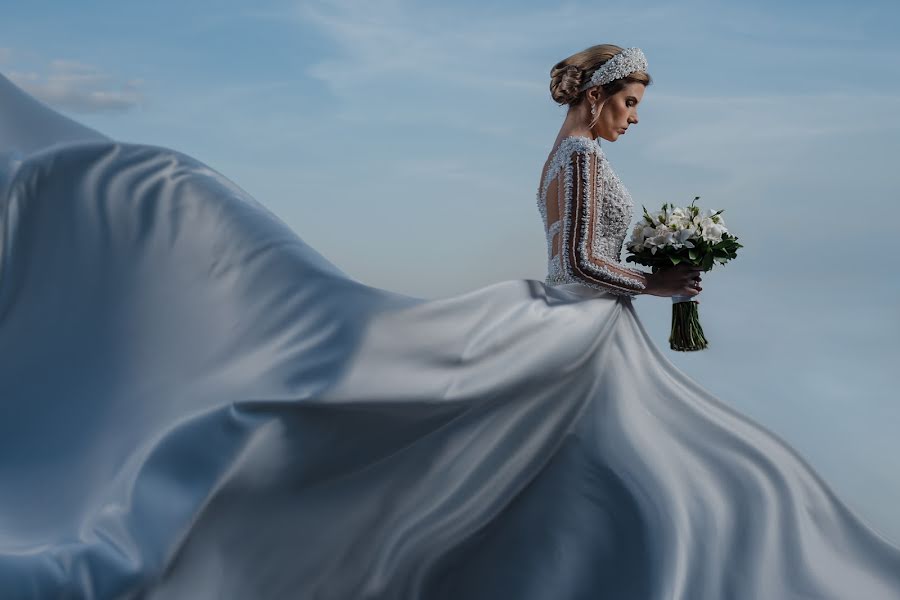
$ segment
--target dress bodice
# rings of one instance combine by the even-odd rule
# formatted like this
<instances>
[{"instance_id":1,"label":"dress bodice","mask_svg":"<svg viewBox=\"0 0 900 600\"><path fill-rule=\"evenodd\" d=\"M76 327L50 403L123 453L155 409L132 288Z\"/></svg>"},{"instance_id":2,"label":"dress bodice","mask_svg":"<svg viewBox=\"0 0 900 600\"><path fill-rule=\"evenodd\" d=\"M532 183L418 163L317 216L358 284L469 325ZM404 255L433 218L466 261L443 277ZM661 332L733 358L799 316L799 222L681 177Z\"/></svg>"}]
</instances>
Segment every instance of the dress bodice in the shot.
<instances>
[{"instance_id":1,"label":"dress bodice","mask_svg":"<svg viewBox=\"0 0 900 600\"><path fill-rule=\"evenodd\" d=\"M548 260L548 272L545 283L551 285L572 282L583 283L615 294L633 295L643 288L641 271L624 266L619 260L632 216L633 204L630 194L612 168L597 140L579 136L565 137L552 155L537 194L537 204L545 228ZM558 186L556 195L559 206L559 218L548 224L548 194L552 184ZM575 254L594 276L587 279L580 276L578 269L566 268L569 253ZM572 161L573 154L584 167L580 181L575 181L577 174L573 172ZM566 232L574 226L588 231ZM582 244L572 243L575 237L580 237ZM556 236L563 238L554 244ZM583 205L579 212L579 200Z\"/></svg>"}]
</instances>

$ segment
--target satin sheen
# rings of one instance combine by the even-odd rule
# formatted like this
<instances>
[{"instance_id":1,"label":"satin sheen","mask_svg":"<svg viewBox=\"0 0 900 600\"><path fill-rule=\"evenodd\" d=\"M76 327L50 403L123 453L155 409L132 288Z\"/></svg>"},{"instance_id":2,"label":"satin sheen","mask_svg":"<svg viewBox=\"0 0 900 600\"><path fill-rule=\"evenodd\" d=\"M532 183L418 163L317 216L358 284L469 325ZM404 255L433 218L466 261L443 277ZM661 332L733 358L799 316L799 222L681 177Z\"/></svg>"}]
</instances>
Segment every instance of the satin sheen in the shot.
<instances>
[{"instance_id":1,"label":"satin sheen","mask_svg":"<svg viewBox=\"0 0 900 600\"><path fill-rule=\"evenodd\" d=\"M900 551L857 517L785 442L714 397L670 362L651 341L629 300L573 283L552 288L533 280L507 280L455 297L427 301L364 285L341 272L257 201L201 162L166 148L117 143L42 106L0 75L0 599L140 599L643 600L900 600Z\"/></svg>"}]
</instances>

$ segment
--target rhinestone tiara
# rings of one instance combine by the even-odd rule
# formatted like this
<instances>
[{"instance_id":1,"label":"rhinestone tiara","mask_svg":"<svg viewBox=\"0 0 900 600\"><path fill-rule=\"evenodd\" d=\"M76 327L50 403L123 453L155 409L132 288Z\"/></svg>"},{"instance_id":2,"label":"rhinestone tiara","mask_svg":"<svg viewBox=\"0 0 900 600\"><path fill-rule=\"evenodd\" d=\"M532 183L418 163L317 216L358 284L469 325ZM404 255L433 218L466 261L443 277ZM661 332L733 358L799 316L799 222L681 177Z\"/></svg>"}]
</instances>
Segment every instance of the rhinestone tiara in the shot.
<instances>
[{"instance_id":1,"label":"rhinestone tiara","mask_svg":"<svg viewBox=\"0 0 900 600\"><path fill-rule=\"evenodd\" d=\"M646 58L641 49L635 47L631 47L623 50L609 59L594 72L590 80L582 85L579 89L579 93L591 87L608 83L617 79L623 78L632 73L640 71L646 71L648 67Z\"/></svg>"}]
</instances>

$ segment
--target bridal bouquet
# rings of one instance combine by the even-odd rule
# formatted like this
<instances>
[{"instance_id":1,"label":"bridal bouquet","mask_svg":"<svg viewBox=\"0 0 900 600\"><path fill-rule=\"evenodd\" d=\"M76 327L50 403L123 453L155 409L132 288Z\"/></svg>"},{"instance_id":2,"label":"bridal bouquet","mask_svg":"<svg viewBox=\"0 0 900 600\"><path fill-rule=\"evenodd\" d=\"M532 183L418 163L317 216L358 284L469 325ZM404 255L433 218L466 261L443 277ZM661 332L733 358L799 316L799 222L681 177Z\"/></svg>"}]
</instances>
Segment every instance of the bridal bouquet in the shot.
<instances>
[{"instance_id":1,"label":"bridal bouquet","mask_svg":"<svg viewBox=\"0 0 900 600\"><path fill-rule=\"evenodd\" d=\"M684 263L699 267L704 271L710 270L715 260L722 264L736 257L736 250L743 246L737 242L737 238L728 233L721 216L722 210L715 212L695 206L698 195L690 205L683 208L666 203L661 210L651 214L644 208L644 217L634 228L627 247L630 253L626 258L626 262L632 262L651 267L654 273L661 269ZM669 340L671 349L681 351L703 350L709 345L699 324L696 296L673 296L672 327Z\"/></svg>"}]
</instances>

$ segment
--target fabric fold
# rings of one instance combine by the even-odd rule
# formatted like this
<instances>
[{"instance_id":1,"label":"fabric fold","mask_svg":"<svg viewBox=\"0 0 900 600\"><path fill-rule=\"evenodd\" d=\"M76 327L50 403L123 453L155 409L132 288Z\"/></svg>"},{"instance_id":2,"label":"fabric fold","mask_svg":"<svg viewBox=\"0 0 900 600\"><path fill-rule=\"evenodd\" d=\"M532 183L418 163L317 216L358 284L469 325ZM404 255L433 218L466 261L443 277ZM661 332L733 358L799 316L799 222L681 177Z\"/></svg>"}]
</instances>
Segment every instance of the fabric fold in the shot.
<instances>
[{"instance_id":1,"label":"fabric fold","mask_svg":"<svg viewBox=\"0 0 900 600\"><path fill-rule=\"evenodd\" d=\"M533 280L507 280L456 296L429 301L365 285L345 275L260 203L200 161L166 148L117 143L50 111L0 77L0 406L0 595L4 598L280 599L509 600L584 599L900 599L900 552L852 512L788 444L705 390L668 360L646 333L630 299L572 283L552 287Z\"/></svg>"}]
</instances>

